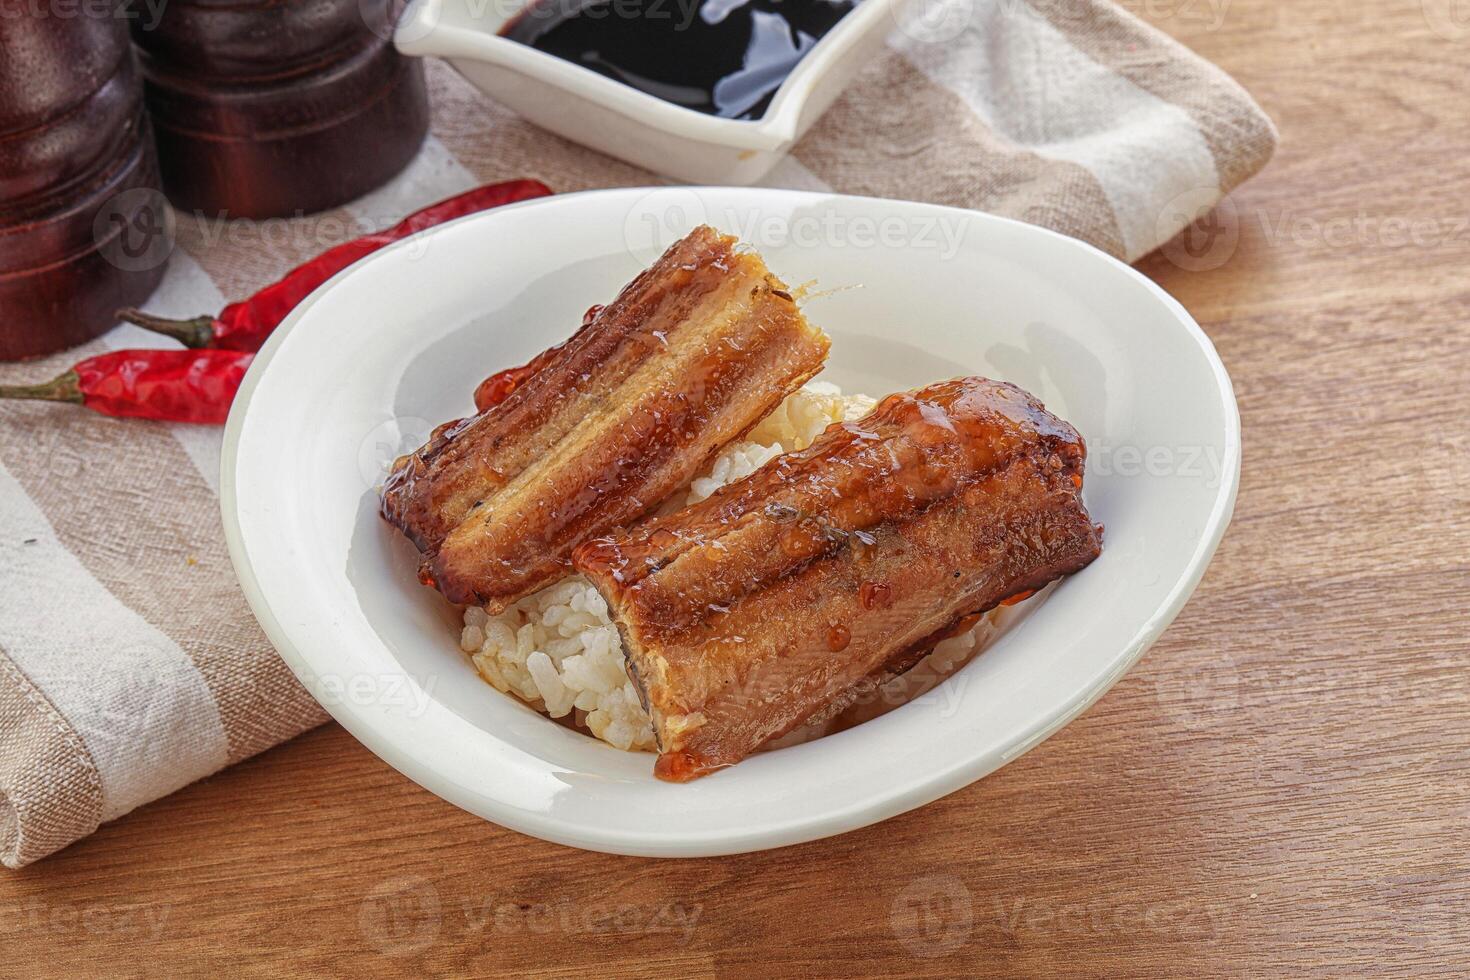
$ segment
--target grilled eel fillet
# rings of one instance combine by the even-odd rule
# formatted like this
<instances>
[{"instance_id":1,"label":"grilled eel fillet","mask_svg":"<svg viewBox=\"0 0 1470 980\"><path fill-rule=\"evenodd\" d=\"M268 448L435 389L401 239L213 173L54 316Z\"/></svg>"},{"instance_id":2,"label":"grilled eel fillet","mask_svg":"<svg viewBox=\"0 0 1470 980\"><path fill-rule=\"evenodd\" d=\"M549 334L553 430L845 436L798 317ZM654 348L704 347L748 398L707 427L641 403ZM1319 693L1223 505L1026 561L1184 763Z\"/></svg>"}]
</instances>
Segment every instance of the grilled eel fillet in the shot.
<instances>
[{"instance_id":1,"label":"grilled eel fillet","mask_svg":"<svg viewBox=\"0 0 1470 980\"><path fill-rule=\"evenodd\" d=\"M1093 524L1080 498L1086 448L1076 431L1014 385L967 377L888 397L861 421L831 425L807 450L775 458L755 473L686 509L581 545L574 562L606 598L623 638L628 668L652 718L661 753L654 771L661 778L682 782L737 762L771 739L846 705L860 681L906 670L943 637L965 627L974 615L1088 565L1100 552L1102 529Z\"/></svg>"},{"instance_id":2,"label":"grilled eel fillet","mask_svg":"<svg viewBox=\"0 0 1470 980\"><path fill-rule=\"evenodd\" d=\"M743 434L822 367L830 344L825 334L807 323L786 287L755 254L735 251L736 240L702 225L668 250L502 402L469 419L441 427L420 450L397 461L382 493L382 514L427 554L419 576L454 602L486 605L492 613L568 574L573 546L646 514L703 470L724 445Z\"/></svg>"}]
</instances>

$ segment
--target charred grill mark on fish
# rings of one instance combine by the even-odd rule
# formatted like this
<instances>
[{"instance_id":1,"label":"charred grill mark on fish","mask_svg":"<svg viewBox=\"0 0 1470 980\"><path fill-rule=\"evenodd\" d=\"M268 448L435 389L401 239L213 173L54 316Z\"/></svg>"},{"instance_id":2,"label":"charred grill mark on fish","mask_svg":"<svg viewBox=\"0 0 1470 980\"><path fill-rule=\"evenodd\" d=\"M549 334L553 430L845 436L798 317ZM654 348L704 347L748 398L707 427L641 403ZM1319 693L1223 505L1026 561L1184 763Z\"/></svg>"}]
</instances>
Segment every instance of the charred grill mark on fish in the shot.
<instances>
[{"instance_id":1,"label":"charred grill mark on fish","mask_svg":"<svg viewBox=\"0 0 1470 980\"><path fill-rule=\"evenodd\" d=\"M580 542L638 519L693 479L726 444L744 433L822 368L829 344L825 335L807 323L786 288L753 253L736 250L737 240L702 226L677 243L499 402L477 416L442 426L421 449L397 461L382 495L382 513L426 554L420 577L454 602L484 605L493 613L568 573L572 549Z\"/></svg>"},{"instance_id":2,"label":"charred grill mark on fish","mask_svg":"<svg viewBox=\"0 0 1470 980\"><path fill-rule=\"evenodd\" d=\"M886 398L863 420L833 425L808 450L783 456L690 508L581 545L574 562L607 599L624 642L631 675L649 707L661 753L655 771L661 778L683 781L738 762L766 742L840 706L864 679L901 672L973 615L1086 566L1101 552L1101 528L1094 525L1080 499L1086 448L1076 431L1014 385L969 377Z\"/></svg>"}]
</instances>

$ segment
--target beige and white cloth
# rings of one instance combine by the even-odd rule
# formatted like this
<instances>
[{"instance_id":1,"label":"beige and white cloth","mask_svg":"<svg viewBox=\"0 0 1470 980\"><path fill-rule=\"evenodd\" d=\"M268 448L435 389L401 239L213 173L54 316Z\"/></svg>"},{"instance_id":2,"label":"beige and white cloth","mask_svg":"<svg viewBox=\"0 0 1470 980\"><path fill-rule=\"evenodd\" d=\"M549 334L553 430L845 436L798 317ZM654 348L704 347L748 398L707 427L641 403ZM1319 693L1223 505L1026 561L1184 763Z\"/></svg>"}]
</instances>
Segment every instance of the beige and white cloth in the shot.
<instances>
[{"instance_id":1,"label":"beige and white cloth","mask_svg":"<svg viewBox=\"0 0 1470 980\"><path fill-rule=\"evenodd\" d=\"M35 861L137 807L325 721L326 715L293 679L256 625L237 587L223 543L217 496L219 430L106 419L71 406L18 403L0 407L0 860L14 868ZM1269 160L1277 139L1271 123L1239 86L1197 56L1103 0L927 0L892 35L885 49L768 179L767 184L936 202L1018 217L1074 235L1130 261L1152 250ZM335 212L280 222L233 222L214 216L181 216L168 274L148 309L176 317L214 311L332 243L477 183L522 176L540 178L559 191L661 182L651 174L539 131L473 90L443 64L430 63L433 134L410 169L382 190ZM132 327L120 327L94 344L41 362L0 366L0 382L50 377L81 357L112 348L169 344Z\"/></svg>"}]
</instances>

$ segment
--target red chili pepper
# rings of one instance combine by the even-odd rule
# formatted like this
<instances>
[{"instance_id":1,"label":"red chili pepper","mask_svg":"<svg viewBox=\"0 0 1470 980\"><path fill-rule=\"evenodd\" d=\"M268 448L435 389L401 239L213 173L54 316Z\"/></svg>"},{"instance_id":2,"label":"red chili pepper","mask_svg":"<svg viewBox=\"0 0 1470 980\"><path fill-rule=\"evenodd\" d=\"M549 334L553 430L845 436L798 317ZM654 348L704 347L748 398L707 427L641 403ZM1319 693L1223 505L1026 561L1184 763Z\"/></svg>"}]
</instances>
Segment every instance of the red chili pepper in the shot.
<instances>
[{"instance_id":1,"label":"red chili pepper","mask_svg":"<svg viewBox=\"0 0 1470 980\"><path fill-rule=\"evenodd\" d=\"M543 368L554 356L588 327L604 307L599 303L586 310L580 328L571 338L540 353L525 365L504 370L488 377L478 385L474 394L474 402L478 413L502 402L529 378Z\"/></svg>"},{"instance_id":2,"label":"red chili pepper","mask_svg":"<svg viewBox=\"0 0 1470 980\"><path fill-rule=\"evenodd\" d=\"M254 354L247 352L220 350L121 350L80 361L73 369L48 382L35 385L0 386L0 399L38 399L79 404L105 415L204 424L222 424Z\"/></svg>"},{"instance_id":3,"label":"red chili pepper","mask_svg":"<svg viewBox=\"0 0 1470 980\"><path fill-rule=\"evenodd\" d=\"M285 276L246 299L229 305L215 317L204 316L182 320L159 318L131 308L118 311L119 318L177 339L190 348L212 348L252 352L258 350L281 321L305 298L334 275L374 251L425 229L460 217L510 203L550 195L552 190L537 180L516 180L480 186L417 211L390 228L335 246L289 272Z\"/></svg>"}]
</instances>

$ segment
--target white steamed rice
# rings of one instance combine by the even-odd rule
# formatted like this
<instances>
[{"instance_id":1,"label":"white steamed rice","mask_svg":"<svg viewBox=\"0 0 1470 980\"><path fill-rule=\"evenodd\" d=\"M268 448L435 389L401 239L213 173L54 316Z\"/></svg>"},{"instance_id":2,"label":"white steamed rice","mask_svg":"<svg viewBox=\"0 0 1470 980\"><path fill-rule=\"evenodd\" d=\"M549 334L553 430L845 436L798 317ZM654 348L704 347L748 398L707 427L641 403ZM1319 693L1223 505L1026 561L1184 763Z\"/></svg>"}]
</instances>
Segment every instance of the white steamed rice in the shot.
<instances>
[{"instance_id":1,"label":"white steamed rice","mask_svg":"<svg viewBox=\"0 0 1470 980\"><path fill-rule=\"evenodd\" d=\"M621 750L655 750L650 721L625 670L620 640L603 598L582 576L572 576L519 601L496 617L477 607L466 608L460 643L483 678L500 691L512 694L554 718L572 717L576 724ZM779 454L805 449L830 423L859 418L872 409L875 400L863 395L843 395L835 385L814 381L790 396L742 440L725 448L705 475L693 480L684 503L701 501L722 486L745 477ZM984 621L976 629L941 643L932 655L902 677L889 681L846 713L848 724L871 716L931 688L974 654L989 623Z\"/></svg>"}]
</instances>

